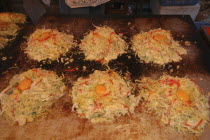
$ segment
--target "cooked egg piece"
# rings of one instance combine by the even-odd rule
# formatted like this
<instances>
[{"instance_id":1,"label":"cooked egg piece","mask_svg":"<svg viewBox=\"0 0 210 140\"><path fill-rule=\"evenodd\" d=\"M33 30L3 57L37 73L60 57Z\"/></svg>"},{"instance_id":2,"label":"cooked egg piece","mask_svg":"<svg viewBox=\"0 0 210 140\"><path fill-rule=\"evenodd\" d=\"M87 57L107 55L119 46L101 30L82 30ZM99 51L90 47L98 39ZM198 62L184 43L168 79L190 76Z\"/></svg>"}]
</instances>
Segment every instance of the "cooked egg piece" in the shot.
<instances>
[{"instance_id":1,"label":"cooked egg piece","mask_svg":"<svg viewBox=\"0 0 210 140\"><path fill-rule=\"evenodd\" d=\"M155 39L164 41L165 40L168 38L164 35L162 34L155 34L154 37Z\"/></svg>"},{"instance_id":2,"label":"cooked egg piece","mask_svg":"<svg viewBox=\"0 0 210 140\"><path fill-rule=\"evenodd\" d=\"M17 86L17 89L22 91L30 89L30 87L33 82L31 79L27 78L26 78L20 82Z\"/></svg>"},{"instance_id":3,"label":"cooked egg piece","mask_svg":"<svg viewBox=\"0 0 210 140\"><path fill-rule=\"evenodd\" d=\"M46 40L51 37L52 32L51 31L47 31L47 32L42 33L44 34L37 35L37 39L40 41L42 41Z\"/></svg>"},{"instance_id":4,"label":"cooked egg piece","mask_svg":"<svg viewBox=\"0 0 210 140\"><path fill-rule=\"evenodd\" d=\"M178 90L176 93L176 94L180 100L185 101L189 101L189 96L186 92L182 90Z\"/></svg>"},{"instance_id":5,"label":"cooked egg piece","mask_svg":"<svg viewBox=\"0 0 210 140\"><path fill-rule=\"evenodd\" d=\"M106 91L106 87L103 85L97 85L95 89L96 93L98 94L102 94Z\"/></svg>"}]
</instances>

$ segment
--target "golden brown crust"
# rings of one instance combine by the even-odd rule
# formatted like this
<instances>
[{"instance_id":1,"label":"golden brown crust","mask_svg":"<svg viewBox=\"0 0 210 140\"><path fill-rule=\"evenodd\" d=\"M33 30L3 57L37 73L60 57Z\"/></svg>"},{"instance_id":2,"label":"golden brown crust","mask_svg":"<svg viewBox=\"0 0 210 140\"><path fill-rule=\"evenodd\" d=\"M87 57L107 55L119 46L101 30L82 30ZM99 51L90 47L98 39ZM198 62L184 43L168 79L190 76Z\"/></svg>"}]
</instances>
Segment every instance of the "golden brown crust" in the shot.
<instances>
[{"instance_id":1,"label":"golden brown crust","mask_svg":"<svg viewBox=\"0 0 210 140\"><path fill-rule=\"evenodd\" d=\"M9 41L9 39L2 37L0 37L0 49L4 48L7 44Z\"/></svg>"},{"instance_id":2,"label":"golden brown crust","mask_svg":"<svg viewBox=\"0 0 210 140\"><path fill-rule=\"evenodd\" d=\"M21 28L19 26L14 23L5 22L1 22L0 20L0 36L9 36L7 35L11 36L15 36L17 33L17 31Z\"/></svg>"},{"instance_id":3,"label":"golden brown crust","mask_svg":"<svg viewBox=\"0 0 210 140\"><path fill-rule=\"evenodd\" d=\"M26 19L26 15L19 13L5 12L4 13L0 13L0 21L6 22L21 23L21 24L25 23Z\"/></svg>"}]
</instances>

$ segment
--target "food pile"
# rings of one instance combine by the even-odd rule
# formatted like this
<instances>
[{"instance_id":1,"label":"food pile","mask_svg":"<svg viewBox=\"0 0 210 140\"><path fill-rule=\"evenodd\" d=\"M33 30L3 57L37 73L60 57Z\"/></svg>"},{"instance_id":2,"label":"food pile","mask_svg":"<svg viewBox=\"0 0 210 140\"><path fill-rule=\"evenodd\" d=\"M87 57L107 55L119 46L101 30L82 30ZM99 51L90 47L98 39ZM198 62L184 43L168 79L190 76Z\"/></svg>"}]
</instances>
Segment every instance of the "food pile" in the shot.
<instances>
[{"instance_id":1,"label":"food pile","mask_svg":"<svg viewBox=\"0 0 210 140\"><path fill-rule=\"evenodd\" d=\"M182 48L178 42L174 40L170 32L170 31L165 30L158 28L160 29L157 29L151 30L147 32L143 32L138 34L134 36L133 37L131 43L132 41L132 48L139 57L141 61L145 62L146 63L150 63L150 62L155 64L164 65L170 62L178 62L182 60L182 57L180 56L187 54L187 53L186 49Z\"/></svg>"},{"instance_id":2,"label":"food pile","mask_svg":"<svg viewBox=\"0 0 210 140\"><path fill-rule=\"evenodd\" d=\"M24 14L16 13L4 12L6 13L0 13L0 49L2 49L6 46L8 45L9 41L11 41L15 39L17 35L19 30L21 29L21 25L25 23L26 21L26 16Z\"/></svg>"},{"instance_id":3,"label":"food pile","mask_svg":"<svg viewBox=\"0 0 210 140\"><path fill-rule=\"evenodd\" d=\"M64 33L58 32L57 30L49 29L38 29L32 34L31 34L27 44L27 49L26 47L25 51L31 59L39 61L47 59L55 60L59 58L60 56L65 54L66 53L72 48L74 44L73 39L73 35L69 35Z\"/></svg>"},{"instance_id":4,"label":"food pile","mask_svg":"<svg viewBox=\"0 0 210 140\"><path fill-rule=\"evenodd\" d=\"M131 42L126 42L121 35L116 33L115 30L108 26L97 26L92 30L85 34L78 45L74 42L74 36L60 32L55 29L37 29L28 37L27 44L23 48L24 52L29 56L21 60L31 59L37 61L32 63L28 63L19 69L44 65L47 68L57 70L62 73L62 78L55 74L55 72L44 70L40 68L31 69L13 77L6 88L0 94L0 115L12 122L22 125L47 116L53 104L65 94L70 98L66 98L68 105L68 110L72 110L71 114L76 113L80 119L84 118L94 123L108 123L117 120L121 120L121 116L133 114L134 117L144 116L142 112L146 110L149 115L154 114L154 118L157 118L161 124L176 130L181 133L193 134L197 136L201 135L205 127L209 122L210 111L209 110L208 98L199 86L195 81L186 77L183 78L175 77L165 74L158 79L153 79L150 77L144 77L147 73L152 74L149 67L158 68L150 64L145 67L137 67L135 72L132 72L133 68L130 69L130 65L136 66L137 63L141 65L142 62L156 64L161 66L170 63L178 67L175 62L179 62L187 57L187 50L180 45L179 42L174 40L170 31L160 29L153 29L147 32L142 32L135 35L130 39ZM25 23L25 18L15 15L14 17L9 14L4 15L7 18L2 18L0 13L0 47L5 46L10 39L6 37L16 35L19 29L19 24ZM56 60L62 63L57 64L45 63L48 60ZM143 69L147 72L138 77L135 74ZM113 65L108 62L115 59L118 59L113 62L114 68L109 68ZM188 47L193 43L185 41ZM162 68L158 74L162 73L166 69ZM130 61L123 63L125 59L130 59ZM119 63L121 67L119 71L118 70ZM66 104L62 102L62 108ZM64 79L66 84L68 88L64 85ZM76 39L79 34L75 34ZM125 126L130 126L130 124L125 124ZM171 72L172 68L168 66ZM118 57L125 53L122 57ZM125 73L123 70L125 65ZM64 70L66 67L70 68ZM86 64L90 65L89 68ZM131 44L129 49L129 43Z\"/></svg>"},{"instance_id":5,"label":"food pile","mask_svg":"<svg viewBox=\"0 0 210 140\"><path fill-rule=\"evenodd\" d=\"M132 95L132 89L128 81L126 82L120 75L115 72L111 71L99 71L97 70L87 78L80 78L74 83L72 91L73 105L73 110L75 109L78 115L81 117L89 119L94 123L98 122L102 122L113 121L115 118L130 113L128 112L134 113L134 108L138 105L139 99L139 98Z\"/></svg>"},{"instance_id":6,"label":"food pile","mask_svg":"<svg viewBox=\"0 0 210 140\"><path fill-rule=\"evenodd\" d=\"M195 84L194 80L190 80L189 78L184 78L172 77L168 75L164 75L157 80L147 77L142 78L139 84L139 96L141 96L143 100L142 107L147 108L149 112L153 112L160 118L160 122L175 129L179 132L188 133L186 132L193 133L196 135L200 135L204 130L205 125L209 122L209 117L210 113L209 108L208 99L203 93L200 87L196 84Z\"/></svg>"},{"instance_id":7,"label":"food pile","mask_svg":"<svg viewBox=\"0 0 210 140\"><path fill-rule=\"evenodd\" d=\"M52 104L54 102L58 99L64 95L66 89L64 84L62 80L62 78L58 77L55 73L50 71L39 69L32 69L17 75L16 75L11 79L8 87L3 90L0 94L0 99L2 107L0 114L2 114L5 118L14 122L18 122L19 125L23 125L27 123L27 122L31 122L35 120L37 118L45 118L48 112L48 109Z\"/></svg>"},{"instance_id":8,"label":"food pile","mask_svg":"<svg viewBox=\"0 0 210 140\"><path fill-rule=\"evenodd\" d=\"M7 12L3 12L5 13L0 13L0 21L9 23L24 24L26 21L26 15L25 15L21 13L17 13Z\"/></svg>"},{"instance_id":9,"label":"food pile","mask_svg":"<svg viewBox=\"0 0 210 140\"><path fill-rule=\"evenodd\" d=\"M86 55L86 60L93 60L109 62L110 60L115 59L120 55L124 53L128 46L126 42L117 34L115 32L112 28L105 26L101 27L95 27L97 28L93 31L91 31L83 38L85 39L81 40L81 44L78 46L84 51L85 57Z\"/></svg>"}]
</instances>

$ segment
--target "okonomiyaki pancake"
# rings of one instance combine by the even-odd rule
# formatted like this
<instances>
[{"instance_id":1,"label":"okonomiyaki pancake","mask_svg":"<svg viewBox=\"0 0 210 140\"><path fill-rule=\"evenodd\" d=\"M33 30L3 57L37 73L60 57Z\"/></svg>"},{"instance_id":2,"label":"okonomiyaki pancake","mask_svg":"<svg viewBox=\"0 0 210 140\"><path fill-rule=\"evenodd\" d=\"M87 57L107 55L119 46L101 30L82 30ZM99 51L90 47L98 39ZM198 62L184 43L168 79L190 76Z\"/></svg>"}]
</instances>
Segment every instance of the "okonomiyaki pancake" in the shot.
<instances>
[{"instance_id":1,"label":"okonomiyaki pancake","mask_svg":"<svg viewBox=\"0 0 210 140\"><path fill-rule=\"evenodd\" d=\"M49 107L57 100L64 95L66 89L62 78L57 76L54 72L49 71L40 69L32 69L17 75L16 75L11 79L8 87L3 90L0 94L0 102L2 106L1 113L7 120L11 120L13 123L18 122L19 125L23 125L27 123L27 122L31 122L38 118L43 118L47 116L48 112L48 107Z\"/></svg>"}]
</instances>

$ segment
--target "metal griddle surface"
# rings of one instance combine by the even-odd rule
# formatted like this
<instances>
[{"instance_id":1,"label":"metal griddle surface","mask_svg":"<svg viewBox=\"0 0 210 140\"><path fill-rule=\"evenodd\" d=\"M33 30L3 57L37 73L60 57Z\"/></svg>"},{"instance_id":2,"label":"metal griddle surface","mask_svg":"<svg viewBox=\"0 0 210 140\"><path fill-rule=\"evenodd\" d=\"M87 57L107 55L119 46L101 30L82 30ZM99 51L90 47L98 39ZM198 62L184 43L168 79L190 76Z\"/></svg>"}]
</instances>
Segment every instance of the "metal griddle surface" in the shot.
<instances>
[{"instance_id":1,"label":"metal griddle surface","mask_svg":"<svg viewBox=\"0 0 210 140\"><path fill-rule=\"evenodd\" d=\"M146 17L133 18L103 19L73 18L67 17L44 17L37 26L31 25L27 25L24 30L24 36L28 37L30 34L38 28L47 28L56 29L62 32L73 34L78 44L79 44L85 33L96 28L93 26L101 26L106 25L116 30L116 33L123 33L127 42L129 43L131 37L136 34L142 31L148 31L152 29L161 28L166 30L170 30L175 40L179 40L181 45L188 50L187 56L184 56L182 61L177 63L169 63L164 68L157 65L151 64L140 63L139 59L130 48L127 53L120 56L115 60L109 62L108 66L112 69L118 72L123 76L128 72L130 73L130 77L133 82L143 76L159 77L164 73L174 76L184 77L185 76L195 79L204 91L205 93L210 92L210 52L208 47L203 44L202 40L195 28L193 23L189 16L168 16ZM5 67L6 71L0 75L0 92L8 85L9 81L14 75L32 68L36 68L40 67L44 69L55 71L59 75L65 75L65 83L71 88L74 81L81 76L86 76L94 72L94 70L105 70L109 68L99 62L91 61L86 61L83 53L79 49L78 47L74 48L70 52L58 59L58 61L53 61L47 60L45 64L42 62L37 62L29 59L22 49L26 44L26 39L19 37L14 50L10 52L16 55L17 60L12 61L13 68L9 68L11 65ZM49 130L60 129L62 134L66 134L66 136L53 135L53 132L48 132L46 129L46 137L38 136L34 138L50 138L53 136L58 137L62 140L71 135L65 133L80 133L77 135L73 135L72 139L83 138L90 138L97 139L106 137L112 139L110 138L118 136L106 130L108 126L101 126L92 124L86 120L77 118L74 113L61 113L58 115L49 115L49 117L45 119L49 126ZM27 124L19 130L20 126L11 126L4 122L4 120L0 119L0 132L6 139L12 132L16 133L12 137L19 139L25 134L30 136L25 138L33 138L37 130L38 135L43 128L44 122ZM63 112L72 106L71 100L69 96L64 96L57 104L55 110ZM98 136L91 137L83 132L88 132L93 130L97 132L97 130L106 131ZM53 125L53 123L61 123L66 120L70 121L65 125L76 125L70 128L76 131L66 130L69 126L63 126L65 123L61 125ZM69 58L75 60L67 64L61 63L61 58ZM128 116L119 121L123 124L132 117ZM77 71L68 72L64 70L77 68ZM190 41L191 45L187 47L184 43L184 41ZM181 136L182 139L191 139L192 137ZM203 139L208 138L208 133L204 133ZM139 138L143 135L139 134L135 138ZM129 137L120 137L123 139L130 138ZM1 131L3 128L8 131ZM84 66L87 68L84 70Z\"/></svg>"}]
</instances>

